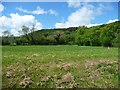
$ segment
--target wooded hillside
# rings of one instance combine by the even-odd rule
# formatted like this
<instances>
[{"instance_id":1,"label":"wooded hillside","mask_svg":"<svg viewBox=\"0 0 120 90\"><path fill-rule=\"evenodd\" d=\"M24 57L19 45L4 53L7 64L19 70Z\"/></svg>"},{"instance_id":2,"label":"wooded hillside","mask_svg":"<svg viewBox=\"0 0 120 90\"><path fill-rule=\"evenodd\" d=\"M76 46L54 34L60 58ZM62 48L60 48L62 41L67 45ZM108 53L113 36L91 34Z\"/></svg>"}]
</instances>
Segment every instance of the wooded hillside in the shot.
<instances>
[{"instance_id":1,"label":"wooded hillside","mask_svg":"<svg viewBox=\"0 0 120 90\"><path fill-rule=\"evenodd\" d=\"M73 27L60 29L44 29L36 31L34 31L34 26L31 30L31 33L28 33L29 29L29 27L23 26L22 29L23 33L25 34L18 37L15 37L8 32L4 33L4 35L2 37L2 45L74 45L76 44L82 46L113 46L117 47L118 45L118 37L120 33L120 21L117 21L112 23L100 25L98 26L94 26L89 28L84 26L77 27Z\"/></svg>"}]
</instances>

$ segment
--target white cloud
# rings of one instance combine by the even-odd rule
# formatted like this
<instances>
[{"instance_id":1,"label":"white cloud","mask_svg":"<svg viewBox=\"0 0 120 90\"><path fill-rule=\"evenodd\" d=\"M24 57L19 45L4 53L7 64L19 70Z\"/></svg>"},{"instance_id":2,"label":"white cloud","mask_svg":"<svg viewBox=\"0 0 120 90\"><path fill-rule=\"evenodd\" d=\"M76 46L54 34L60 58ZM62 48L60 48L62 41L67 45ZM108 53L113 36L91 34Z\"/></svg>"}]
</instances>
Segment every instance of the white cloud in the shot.
<instances>
[{"instance_id":1,"label":"white cloud","mask_svg":"<svg viewBox=\"0 0 120 90\"><path fill-rule=\"evenodd\" d=\"M30 13L30 12L22 8L15 8L18 10L25 13Z\"/></svg>"},{"instance_id":2,"label":"white cloud","mask_svg":"<svg viewBox=\"0 0 120 90\"><path fill-rule=\"evenodd\" d=\"M43 9L39 7L37 7L37 9L33 11L29 11L25 9L21 8L15 8L18 10L25 13L30 14L46 14L47 12Z\"/></svg>"},{"instance_id":3,"label":"white cloud","mask_svg":"<svg viewBox=\"0 0 120 90\"><path fill-rule=\"evenodd\" d=\"M15 29L11 29L10 32L12 34L16 36L22 35Z\"/></svg>"},{"instance_id":4,"label":"white cloud","mask_svg":"<svg viewBox=\"0 0 120 90\"><path fill-rule=\"evenodd\" d=\"M106 12L109 11L113 10L113 7L109 4L105 3L107 4L104 5L100 3L97 7L96 5L97 9L95 11L97 16L98 15L102 15L104 13L108 13ZM106 10L107 10L107 11L106 11Z\"/></svg>"},{"instance_id":5,"label":"white cloud","mask_svg":"<svg viewBox=\"0 0 120 90\"><path fill-rule=\"evenodd\" d=\"M94 20L96 16L101 15L104 13L104 10L107 10L109 6L106 6L106 8L103 4L99 4L98 6L91 5L93 4L85 3L80 3L81 7L80 5L79 8L74 12L69 15L66 22L62 22L62 21L58 23L55 24L55 27L58 28L63 28L74 27L83 26L84 25L89 27L92 26L101 25L99 24L94 24L90 23L93 21L91 20ZM69 7L69 2L68 5Z\"/></svg>"},{"instance_id":6,"label":"white cloud","mask_svg":"<svg viewBox=\"0 0 120 90\"><path fill-rule=\"evenodd\" d=\"M90 24L88 25L87 26L87 27L98 26L99 25L103 25L101 24Z\"/></svg>"},{"instance_id":7,"label":"white cloud","mask_svg":"<svg viewBox=\"0 0 120 90\"><path fill-rule=\"evenodd\" d=\"M2 36L2 34L3 30L0 30L0 36Z\"/></svg>"},{"instance_id":8,"label":"white cloud","mask_svg":"<svg viewBox=\"0 0 120 90\"><path fill-rule=\"evenodd\" d=\"M39 7L36 7L38 8L30 13L33 14L46 14L48 12L43 9Z\"/></svg>"},{"instance_id":9,"label":"white cloud","mask_svg":"<svg viewBox=\"0 0 120 90\"><path fill-rule=\"evenodd\" d=\"M117 19L113 19L115 20L110 20L106 23L108 24L119 20Z\"/></svg>"},{"instance_id":10,"label":"white cloud","mask_svg":"<svg viewBox=\"0 0 120 90\"><path fill-rule=\"evenodd\" d=\"M58 14L55 10L49 9L51 10L46 11L43 9L39 7L36 8L36 10L32 11L27 10L19 7L20 8L15 8L18 10L25 13L30 14L34 14L38 15L43 14L48 14L57 15Z\"/></svg>"},{"instance_id":11,"label":"white cloud","mask_svg":"<svg viewBox=\"0 0 120 90\"><path fill-rule=\"evenodd\" d=\"M51 9L47 12L50 14L54 15L58 15L58 13L54 10Z\"/></svg>"},{"instance_id":12,"label":"white cloud","mask_svg":"<svg viewBox=\"0 0 120 90\"><path fill-rule=\"evenodd\" d=\"M60 23L56 23L55 26L57 28L63 28L72 27L76 27L82 25L86 25L90 24L91 20L95 19L94 18L93 14L94 16L94 13L92 9L93 7L90 5L85 5L85 6L80 8L74 12L69 16L68 17L67 21L65 22Z\"/></svg>"},{"instance_id":13,"label":"white cloud","mask_svg":"<svg viewBox=\"0 0 120 90\"><path fill-rule=\"evenodd\" d=\"M9 30L13 35L18 36L18 31L22 29L20 28L24 25L27 26L31 28L33 24L36 24L35 28L36 26L36 29L42 29L42 24L38 21L36 20L34 16L30 15L24 15L22 16L17 13L15 15L14 13L9 15L11 16L9 17L4 16L0 17L0 30L3 31Z\"/></svg>"},{"instance_id":14,"label":"white cloud","mask_svg":"<svg viewBox=\"0 0 120 90\"><path fill-rule=\"evenodd\" d=\"M0 5L0 11L1 13L4 9L4 7L1 3Z\"/></svg>"},{"instance_id":15,"label":"white cloud","mask_svg":"<svg viewBox=\"0 0 120 90\"><path fill-rule=\"evenodd\" d=\"M98 25L102 25L104 23L99 23L101 24L91 24L87 25L87 27L98 26ZM110 20L107 22L105 23L108 24L119 20L117 19L113 19L115 20Z\"/></svg>"},{"instance_id":16,"label":"white cloud","mask_svg":"<svg viewBox=\"0 0 120 90\"><path fill-rule=\"evenodd\" d=\"M80 6L80 0L67 0L67 1L69 7L73 7L76 8Z\"/></svg>"}]
</instances>

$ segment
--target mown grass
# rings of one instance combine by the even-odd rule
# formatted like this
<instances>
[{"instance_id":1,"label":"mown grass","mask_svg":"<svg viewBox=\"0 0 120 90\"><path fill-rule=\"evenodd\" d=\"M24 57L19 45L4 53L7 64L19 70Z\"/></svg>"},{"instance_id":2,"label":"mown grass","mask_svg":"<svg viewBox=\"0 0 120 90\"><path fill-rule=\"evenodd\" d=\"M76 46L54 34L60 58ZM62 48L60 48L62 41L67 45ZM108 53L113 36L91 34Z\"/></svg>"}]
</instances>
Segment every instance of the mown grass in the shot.
<instances>
[{"instance_id":1,"label":"mown grass","mask_svg":"<svg viewBox=\"0 0 120 90\"><path fill-rule=\"evenodd\" d=\"M91 47L71 46L61 46L57 45L59 46L3 46L2 49L2 87L5 88L33 88L73 88L77 87L82 88L114 88L118 87L118 49L116 48L111 48L109 49L105 47Z\"/></svg>"}]
</instances>

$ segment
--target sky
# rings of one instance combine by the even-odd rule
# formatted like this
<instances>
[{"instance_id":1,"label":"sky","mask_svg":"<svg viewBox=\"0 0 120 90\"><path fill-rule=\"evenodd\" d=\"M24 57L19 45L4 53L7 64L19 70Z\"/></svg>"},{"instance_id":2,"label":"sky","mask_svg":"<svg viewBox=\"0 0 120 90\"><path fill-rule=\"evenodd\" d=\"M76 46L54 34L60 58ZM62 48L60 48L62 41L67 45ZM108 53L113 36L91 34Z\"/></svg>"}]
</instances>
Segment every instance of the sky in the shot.
<instances>
[{"instance_id":1,"label":"sky","mask_svg":"<svg viewBox=\"0 0 120 90\"><path fill-rule=\"evenodd\" d=\"M22 26L25 25L31 28L34 23L35 25L36 30L46 29L55 28L62 28L75 27L82 26L84 25L88 27L104 24L113 22L118 20L118 3L116 2L70 2L70 0L69 0L65 2L4 2L0 3L0 35L2 35L2 31L3 32L7 30L10 31L13 35L17 36L19 35L18 31L20 31Z\"/></svg>"}]
</instances>

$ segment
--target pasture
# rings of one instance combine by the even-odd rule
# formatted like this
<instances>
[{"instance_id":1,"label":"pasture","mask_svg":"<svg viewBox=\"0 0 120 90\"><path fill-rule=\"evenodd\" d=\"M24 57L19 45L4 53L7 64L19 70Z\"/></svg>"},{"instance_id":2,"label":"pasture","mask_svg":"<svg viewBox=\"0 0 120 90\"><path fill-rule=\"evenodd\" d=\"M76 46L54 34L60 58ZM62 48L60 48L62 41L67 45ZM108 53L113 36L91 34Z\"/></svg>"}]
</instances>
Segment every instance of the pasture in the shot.
<instances>
[{"instance_id":1,"label":"pasture","mask_svg":"<svg viewBox=\"0 0 120 90\"><path fill-rule=\"evenodd\" d=\"M2 87L5 88L78 88L76 87L83 88L117 88L118 86L118 50L119 49L115 48L99 47L82 46L70 45L58 45L54 46L2 46Z\"/></svg>"}]
</instances>

